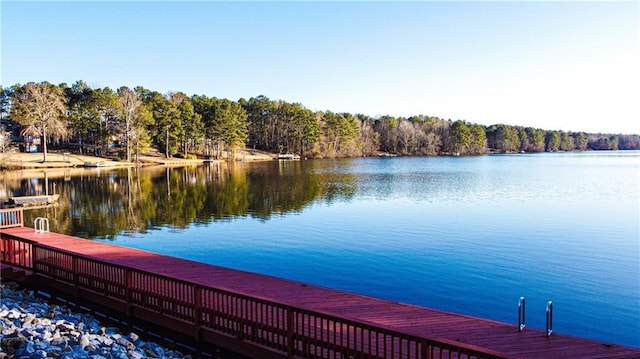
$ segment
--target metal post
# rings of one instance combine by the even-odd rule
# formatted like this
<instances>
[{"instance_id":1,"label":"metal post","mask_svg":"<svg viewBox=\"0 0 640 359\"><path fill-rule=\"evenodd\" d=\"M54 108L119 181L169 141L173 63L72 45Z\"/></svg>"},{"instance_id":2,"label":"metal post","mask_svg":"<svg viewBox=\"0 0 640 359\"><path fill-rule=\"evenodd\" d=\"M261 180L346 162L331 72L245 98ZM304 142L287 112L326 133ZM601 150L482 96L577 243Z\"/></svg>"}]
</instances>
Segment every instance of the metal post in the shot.
<instances>
[{"instance_id":1,"label":"metal post","mask_svg":"<svg viewBox=\"0 0 640 359\"><path fill-rule=\"evenodd\" d=\"M548 301L546 311L546 327L547 337L549 337L553 331L553 305L552 301Z\"/></svg>"},{"instance_id":2,"label":"metal post","mask_svg":"<svg viewBox=\"0 0 640 359\"><path fill-rule=\"evenodd\" d=\"M518 311L518 325L519 331L522 331L525 327L526 326L525 321L525 297L523 296L519 298Z\"/></svg>"}]
</instances>

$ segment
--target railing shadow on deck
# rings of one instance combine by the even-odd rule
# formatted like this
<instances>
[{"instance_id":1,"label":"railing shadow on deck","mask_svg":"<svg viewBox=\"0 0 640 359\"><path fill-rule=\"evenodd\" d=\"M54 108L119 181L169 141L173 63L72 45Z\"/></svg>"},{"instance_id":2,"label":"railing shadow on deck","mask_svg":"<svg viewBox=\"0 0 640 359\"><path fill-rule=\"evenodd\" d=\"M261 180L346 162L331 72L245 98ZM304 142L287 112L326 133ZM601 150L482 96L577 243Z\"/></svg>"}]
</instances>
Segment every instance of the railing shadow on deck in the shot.
<instances>
[{"instance_id":1,"label":"railing shadow on deck","mask_svg":"<svg viewBox=\"0 0 640 359\"><path fill-rule=\"evenodd\" d=\"M248 296L132 268L49 246L0 232L1 262L32 272L43 283L55 283L56 287L80 300L91 302L117 312L133 320L139 319L173 330L191 337L197 342L212 344L245 355L263 358L327 358L331 359L354 358L416 359L437 358L505 358L503 354L486 349L453 341L422 338L378 325L338 317L330 314L307 310L257 297Z\"/></svg>"}]
</instances>

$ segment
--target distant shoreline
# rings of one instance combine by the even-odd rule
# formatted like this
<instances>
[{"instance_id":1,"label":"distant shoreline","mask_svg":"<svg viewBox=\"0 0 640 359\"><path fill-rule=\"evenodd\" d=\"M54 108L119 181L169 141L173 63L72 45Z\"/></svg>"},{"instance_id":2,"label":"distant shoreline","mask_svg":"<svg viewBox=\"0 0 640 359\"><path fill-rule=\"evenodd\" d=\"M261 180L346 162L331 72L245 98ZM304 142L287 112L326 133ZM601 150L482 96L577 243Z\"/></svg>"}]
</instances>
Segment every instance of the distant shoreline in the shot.
<instances>
[{"instance_id":1,"label":"distant shoreline","mask_svg":"<svg viewBox=\"0 0 640 359\"><path fill-rule=\"evenodd\" d=\"M199 165L205 163L223 163L227 162L225 158L213 160L197 159L187 159L175 157L169 158L158 155L141 155L138 162L117 161L109 158L86 155L70 154L59 152L49 152L47 162L42 161L43 153L25 153L13 151L6 153L0 153L0 171L16 170L43 169L98 168L146 167L151 166L180 166ZM240 151L237 162L245 162L273 161L278 160L278 154L246 149ZM507 153L490 151L484 154L522 154L543 153L547 152L513 152ZM581 151L576 150L572 151L555 151L559 152L595 152L624 151L628 150L593 150ZM376 157L396 157L401 155L386 153L379 153ZM476 156L467 154L462 155L452 154L448 156ZM435 156L447 156L445 155L431 155Z\"/></svg>"}]
</instances>

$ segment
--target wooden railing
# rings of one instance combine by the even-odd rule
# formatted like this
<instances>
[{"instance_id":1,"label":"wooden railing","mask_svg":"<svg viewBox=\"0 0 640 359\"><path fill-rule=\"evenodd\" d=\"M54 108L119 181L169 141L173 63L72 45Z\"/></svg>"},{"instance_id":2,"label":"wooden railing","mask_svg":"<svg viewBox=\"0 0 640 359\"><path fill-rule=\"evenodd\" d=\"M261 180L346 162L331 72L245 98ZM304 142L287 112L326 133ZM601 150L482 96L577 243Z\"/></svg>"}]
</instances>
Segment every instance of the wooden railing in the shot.
<instances>
[{"instance_id":1,"label":"wooden railing","mask_svg":"<svg viewBox=\"0 0 640 359\"><path fill-rule=\"evenodd\" d=\"M240 341L242 345L258 347L282 358L327 358L331 359L356 358L413 359L440 358L505 358L501 353L453 341L424 338L370 323L352 320L325 313L294 307L262 298L248 296L216 288L205 286L80 255L2 233L1 235L2 262L26 269L60 286L70 286L76 294L81 291L94 294L97 298L107 298L117 304L111 307L115 310L124 310L135 319L135 312L140 312L139 319L147 319L150 312L166 319L165 323L172 323L173 329L206 341L209 333Z\"/></svg>"},{"instance_id":2,"label":"wooden railing","mask_svg":"<svg viewBox=\"0 0 640 359\"><path fill-rule=\"evenodd\" d=\"M10 208L8 209L0 209L0 229L6 228L17 227L23 227L23 209L19 208Z\"/></svg>"}]
</instances>

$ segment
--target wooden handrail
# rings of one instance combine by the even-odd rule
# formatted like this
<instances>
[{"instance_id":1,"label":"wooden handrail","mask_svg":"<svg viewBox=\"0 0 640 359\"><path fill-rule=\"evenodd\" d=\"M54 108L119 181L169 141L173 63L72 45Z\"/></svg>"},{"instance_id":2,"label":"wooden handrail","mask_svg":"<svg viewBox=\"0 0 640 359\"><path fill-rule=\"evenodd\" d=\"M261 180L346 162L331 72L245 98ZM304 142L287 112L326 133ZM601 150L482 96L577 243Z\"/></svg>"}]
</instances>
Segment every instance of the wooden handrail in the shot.
<instances>
[{"instance_id":1,"label":"wooden handrail","mask_svg":"<svg viewBox=\"0 0 640 359\"><path fill-rule=\"evenodd\" d=\"M0 209L0 229L16 227L23 227L24 223L23 214L23 208L9 208L7 209Z\"/></svg>"},{"instance_id":2,"label":"wooden handrail","mask_svg":"<svg viewBox=\"0 0 640 359\"><path fill-rule=\"evenodd\" d=\"M331 314L296 307L270 300L203 285L113 263L23 239L2 232L1 237L2 262L29 270L38 275L62 284L73 286L76 293L80 290L109 298L127 307L159 314L177 322L187 323L189 328L197 328L236 338L246 344L268 349L284 357L345 358L353 357L362 358L409 359L454 357L465 358L507 358L504 354L484 348L445 339L424 338L380 325L336 316ZM190 336L194 332L184 332Z\"/></svg>"}]
</instances>

